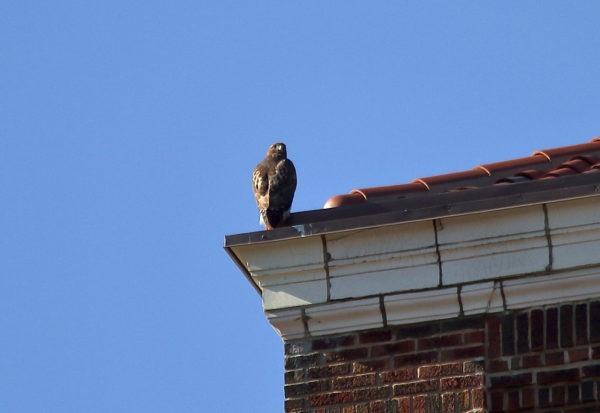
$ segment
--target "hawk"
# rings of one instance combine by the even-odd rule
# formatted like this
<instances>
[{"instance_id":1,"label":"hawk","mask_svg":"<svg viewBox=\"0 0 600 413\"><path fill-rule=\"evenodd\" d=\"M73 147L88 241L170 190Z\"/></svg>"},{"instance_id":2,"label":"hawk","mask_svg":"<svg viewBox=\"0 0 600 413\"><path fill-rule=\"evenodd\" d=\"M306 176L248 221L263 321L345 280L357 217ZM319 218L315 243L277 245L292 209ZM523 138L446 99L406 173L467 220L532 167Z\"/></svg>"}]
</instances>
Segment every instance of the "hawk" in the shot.
<instances>
[{"instance_id":1,"label":"hawk","mask_svg":"<svg viewBox=\"0 0 600 413\"><path fill-rule=\"evenodd\" d=\"M267 230L271 230L275 227L282 225L289 216L292 202L297 182L295 168L291 160L287 158L286 145L283 143L275 143L270 146L264 159L254 168L252 180L254 196L260 213L260 223L264 225Z\"/></svg>"}]
</instances>

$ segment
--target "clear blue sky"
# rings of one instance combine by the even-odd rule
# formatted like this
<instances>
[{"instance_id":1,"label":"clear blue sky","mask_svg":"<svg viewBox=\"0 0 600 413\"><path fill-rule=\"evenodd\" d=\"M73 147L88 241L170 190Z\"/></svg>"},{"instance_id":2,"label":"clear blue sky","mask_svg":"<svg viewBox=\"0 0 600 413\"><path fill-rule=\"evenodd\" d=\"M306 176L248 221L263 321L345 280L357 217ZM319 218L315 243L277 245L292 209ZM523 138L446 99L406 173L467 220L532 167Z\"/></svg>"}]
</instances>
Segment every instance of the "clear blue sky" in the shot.
<instances>
[{"instance_id":1,"label":"clear blue sky","mask_svg":"<svg viewBox=\"0 0 600 413\"><path fill-rule=\"evenodd\" d=\"M260 230L250 184L251 171L273 141L284 141L299 173L294 211L320 208L327 198L360 187L402 183L420 177L468 169L478 164L526 156L535 150L586 142L600 134L600 4L596 1L421 1L417 2L301 1L27 1L3 0L0 11L0 412L38 413L139 412L278 412L283 410L283 345L262 314L259 297L222 249L223 235Z\"/></svg>"}]
</instances>

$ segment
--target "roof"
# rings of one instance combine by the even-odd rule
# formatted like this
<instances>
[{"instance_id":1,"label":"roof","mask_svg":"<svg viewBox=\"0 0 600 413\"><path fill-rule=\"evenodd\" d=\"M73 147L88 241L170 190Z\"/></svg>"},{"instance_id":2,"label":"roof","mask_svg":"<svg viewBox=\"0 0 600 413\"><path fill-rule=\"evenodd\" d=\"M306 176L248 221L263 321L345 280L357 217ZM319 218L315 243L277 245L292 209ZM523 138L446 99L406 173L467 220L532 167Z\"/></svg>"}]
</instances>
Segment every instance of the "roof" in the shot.
<instances>
[{"instance_id":1,"label":"roof","mask_svg":"<svg viewBox=\"0 0 600 413\"><path fill-rule=\"evenodd\" d=\"M411 182L397 185L356 189L347 194L334 196L325 202L324 209L292 213L287 226L267 231L262 231L226 236L225 246L274 241L280 239L308 236L337 231L369 227L500 209L596 195L600 195L600 136L587 143L536 151L526 157L476 166L469 170L415 179Z\"/></svg>"},{"instance_id":2,"label":"roof","mask_svg":"<svg viewBox=\"0 0 600 413\"><path fill-rule=\"evenodd\" d=\"M470 170L416 179L409 183L396 185L364 188L351 190L349 194L333 196L325 203L324 208L330 208L367 202L381 202L387 199L411 196L417 194L446 192L481 188L486 186L518 183L539 180L552 179L564 176L595 172L600 169L600 137L596 137L589 143L535 151L531 156L476 166Z\"/></svg>"}]
</instances>

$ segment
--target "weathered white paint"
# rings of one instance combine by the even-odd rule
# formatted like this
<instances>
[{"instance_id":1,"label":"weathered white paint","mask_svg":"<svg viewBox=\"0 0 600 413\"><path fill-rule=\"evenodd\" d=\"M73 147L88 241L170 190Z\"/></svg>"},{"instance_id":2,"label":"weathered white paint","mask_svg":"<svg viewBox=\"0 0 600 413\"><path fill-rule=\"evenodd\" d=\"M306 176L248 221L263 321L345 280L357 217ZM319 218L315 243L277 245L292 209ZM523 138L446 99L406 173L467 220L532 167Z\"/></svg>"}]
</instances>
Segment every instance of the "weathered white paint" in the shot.
<instances>
[{"instance_id":1,"label":"weathered white paint","mask_svg":"<svg viewBox=\"0 0 600 413\"><path fill-rule=\"evenodd\" d=\"M559 274L555 274L511 280L507 280L503 282L503 287L508 309L517 309L549 304L557 304L561 302L582 300L600 296L600 267L590 268L571 271Z\"/></svg>"},{"instance_id":2,"label":"weathered white paint","mask_svg":"<svg viewBox=\"0 0 600 413\"><path fill-rule=\"evenodd\" d=\"M238 246L232 248L263 293L263 305L268 318L280 335L286 340L304 337L307 332L314 336L348 332L380 327L387 321L387 325L397 325L457 317L462 307L464 315L503 311L505 303L507 310L600 297L600 196L581 199L548 203L545 215L543 205L538 205L445 218L437 221L438 245L436 249L433 221L429 220L325 235L325 243L317 236ZM504 302L499 285L503 286ZM307 319L301 319L303 310ZM441 262L441 287L439 254Z\"/></svg>"},{"instance_id":3,"label":"weathered white paint","mask_svg":"<svg viewBox=\"0 0 600 413\"><path fill-rule=\"evenodd\" d=\"M460 309L457 292L457 288L444 288L417 292L385 296L384 299L386 315L388 324L397 325L455 317L460 314Z\"/></svg>"},{"instance_id":4,"label":"weathered white paint","mask_svg":"<svg viewBox=\"0 0 600 413\"><path fill-rule=\"evenodd\" d=\"M503 302L499 282L483 282L480 283L462 286L460 294L464 315L469 315L503 311Z\"/></svg>"},{"instance_id":5,"label":"weathered white paint","mask_svg":"<svg viewBox=\"0 0 600 413\"><path fill-rule=\"evenodd\" d=\"M304 324L302 320L302 310L297 308L290 310L265 311L267 318L280 337L284 340L291 340L303 337L305 334Z\"/></svg>"},{"instance_id":6,"label":"weathered white paint","mask_svg":"<svg viewBox=\"0 0 600 413\"><path fill-rule=\"evenodd\" d=\"M547 205L550 231L553 247L553 269L562 269L585 265L594 265L600 263L600 197L591 197L571 201L551 203Z\"/></svg>"},{"instance_id":7,"label":"weathered white paint","mask_svg":"<svg viewBox=\"0 0 600 413\"><path fill-rule=\"evenodd\" d=\"M447 218L439 220L438 231L439 248L442 264L442 284L448 285L544 271L549 263L548 243L545 228L545 218L542 206L540 205Z\"/></svg>"},{"instance_id":8,"label":"weathered white paint","mask_svg":"<svg viewBox=\"0 0 600 413\"><path fill-rule=\"evenodd\" d=\"M380 302L378 298L355 300L311 307L306 309L306 313L308 320L308 327L310 334L314 336L332 334L343 332L378 328L383 326L383 318L380 309Z\"/></svg>"}]
</instances>

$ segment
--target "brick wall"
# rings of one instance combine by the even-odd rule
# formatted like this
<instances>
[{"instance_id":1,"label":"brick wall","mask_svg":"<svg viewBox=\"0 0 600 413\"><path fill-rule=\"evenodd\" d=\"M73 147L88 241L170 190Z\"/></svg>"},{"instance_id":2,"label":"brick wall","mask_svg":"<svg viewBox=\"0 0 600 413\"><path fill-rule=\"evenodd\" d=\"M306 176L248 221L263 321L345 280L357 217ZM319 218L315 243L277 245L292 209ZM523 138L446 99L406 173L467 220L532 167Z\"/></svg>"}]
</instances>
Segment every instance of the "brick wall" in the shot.
<instances>
[{"instance_id":1,"label":"brick wall","mask_svg":"<svg viewBox=\"0 0 600 413\"><path fill-rule=\"evenodd\" d=\"M511 312L382 329L289 342L285 344L285 412L328 413L382 413L538 411L573 413L578 412L600 412L600 301L531 309L527 311Z\"/></svg>"}]
</instances>

